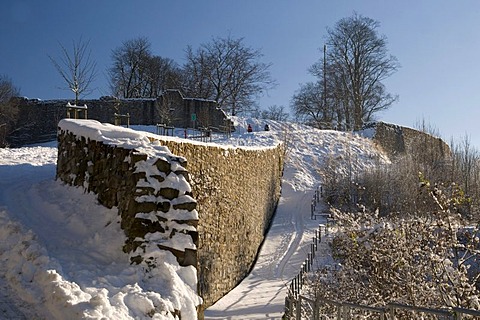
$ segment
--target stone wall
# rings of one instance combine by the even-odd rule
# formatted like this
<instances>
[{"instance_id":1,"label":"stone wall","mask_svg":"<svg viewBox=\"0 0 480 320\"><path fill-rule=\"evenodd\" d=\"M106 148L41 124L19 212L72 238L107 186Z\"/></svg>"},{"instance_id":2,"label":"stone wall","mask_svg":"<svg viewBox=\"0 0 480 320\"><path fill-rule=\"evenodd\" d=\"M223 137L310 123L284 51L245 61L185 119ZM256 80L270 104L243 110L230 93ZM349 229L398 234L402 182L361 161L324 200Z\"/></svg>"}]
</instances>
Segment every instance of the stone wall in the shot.
<instances>
[{"instance_id":1,"label":"stone wall","mask_svg":"<svg viewBox=\"0 0 480 320\"><path fill-rule=\"evenodd\" d=\"M188 182L188 173L185 168L186 162L184 158L173 155L167 148L151 142L148 138L127 129L111 126L106 126L91 120L78 120L66 119L59 122L57 173L57 178L70 185L82 187L87 191L95 193L100 204L110 208L117 207L121 220L121 226L127 237L123 250L130 256L131 263L140 264L147 270L157 268L159 250L168 251L174 255L179 265L183 267L192 266L197 268L198 222L198 213L196 209L196 202L191 196L191 188ZM121 133L130 134L124 138L129 142L122 142ZM182 272L191 272L195 279L194 273L190 268ZM181 310L169 310L180 315ZM116 146L120 141L125 147Z\"/></svg>"},{"instance_id":2,"label":"stone wall","mask_svg":"<svg viewBox=\"0 0 480 320\"><path fill-rule=\"evenodd\" d=\"M15 130L7 139L10 144L14 146L18 146L27 143L39 142L52 140L56 136L57 130L57 125L60 120L66 118L68 100L43 100L33 99L15 98L10 101L18 109L18 113ZM79 100L79 106L87 105L88 118L96 120L105 123L114 123L114 113L130 113L131 124L155 124L155 99L129 100L101 99L96 100Z\"/></svg>"},{"instance_id":3,"label":"stone wall","mask_svg":"<svg viewBox=\"0 0 480 320\"><path fill-rule=\"evenodd\" d=\"M219 128L232 125L223 111L219 109L215 101L184 97L179 90L169 90L157 98L127 99L117 99L113 97L103 97L99 99L82 100L78 101L78 106L87 106L88 119L93 119L105 123L115 123L115 113L125 115L130 114L130 125L155 125L159 123L182 128L208 126ZM61 119L68 117L66 106L71 100L42 100L17 97L8 102L18 110L17 120L12 132L7 137L8 143L13 146L18 146L29 143L48 141L55 137L58 123ZM192 114L195 114L196 121L192 121ZM122 119L122 124L126 124L126 119Z\"/></svg>"},{"instance_id":4,"label":"stone wall","mask_svg":"<svg viewBox=\"0 0 480 320\"><path fill-rule=\"evenodd\" d=\"M196 228L196 230L185 228L183 232L192 237L197 249L195 258L192 251L174 252L181 264L193 264L196 259L198 276L198 292L204 300L203 308L210 306L236 286L248 273L254 264L257 253L266 233L280 196L283 167L284 153L282 144L268 148L245 148L223 147L215 144L197 143L177 138L172 138L149 135L149 140L167 147L175 156L169 156L169 162L177 163L179 168L184 168L188 159L188 173L191 192L183 194L194 198L198 215L198 222L193 219L176 219L174 220ZM135 163L148 161L166 175L170 172L183 177L187 176L185 169L174 169L163 161L145 159L146 156L133 150L110 146L60 131L57 176L68 184L83 186L88 190L99 194L99 202L109 207L118 204L122 217L122 227L132 230L127 232L131 240L126 245L126 250L133 250L139 245L132 240L139 233L146 232L132 217L151 210L156 210L155 216L163 222L166 200L155 203L139 203L133 199L153 190L151 186L139 185L139 181L145 181L144 175L134 170ZM165 199L169 200L177 192L163 188L156 191ZM183 201L182 209L194 210L193 202ZM151 228L158 229L158 224L147 228L151 232Z\"/></svg>"},{"instance_id":5,"label":"stone wall","mask_svg":"<svg viewBox=\"0 0 480 320\"><path fill-rule=\"evenodd\" d=\"M414 157L418 160L424 160L433 163L450 158L451 154L450 147L442 139L420 131L406 127L381 122L377 122L375 125L375 134L373 138L376 143L392 158L408 154Z\"/></svg>"},{"instance_id":6,"label":"stone wall","mask_svg":"<svg viewBox=\"0 0 480 320\"><path fill-rule=\"evenodd\" d=\"M208 307L236 286L248 273L253 265L258 251L273 215L280 196L284 157L282 145L266 149L226 148L210 144L170 141L162 141L172 152L188 159L188 168L190 175L193 195L196 200L199 214L198 277L200 294L204 300L204 305Z\"/></svg>"}]
</instances>

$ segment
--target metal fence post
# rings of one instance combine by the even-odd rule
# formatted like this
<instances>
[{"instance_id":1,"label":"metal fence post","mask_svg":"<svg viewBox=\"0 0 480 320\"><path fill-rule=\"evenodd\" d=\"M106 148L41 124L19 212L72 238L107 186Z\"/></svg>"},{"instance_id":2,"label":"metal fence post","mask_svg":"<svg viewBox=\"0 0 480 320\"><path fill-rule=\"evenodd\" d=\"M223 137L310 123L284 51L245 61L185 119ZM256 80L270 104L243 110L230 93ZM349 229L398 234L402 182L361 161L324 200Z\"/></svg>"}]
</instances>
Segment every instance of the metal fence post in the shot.
<instances>
[{"instance_id":1,"label":"metal fence post","mask_svg":"<svg viewBox=\"0 0 480 320\"><path fill-rule=\"evenodd\" d=\"M288 320L289 317L290 319L290 308L289 304L290 304L289 296L287 293L287 296L285 298L285 314Z\"/></svg>"},{"instance_id":2,"label":"metal fence post","mask_svg":"<svg viewBox=\"0 0 480 320\"><path fill-rule=\"evenodd\" d=\"M297 300L296 313L296 320L301 320L301 303L302 297L301 294Z\"/></svg>"},{"instance_id":3,"label":"metal fence post","mask_svg":"<svg viewBox=\"0 0 480 320\"><path fill-rule=\"evenodd\" d=\"M295 298L296 298L296 278L295 276L292 280L291 287L292 285L292 293Z\"/></svg>"}]
</instances>

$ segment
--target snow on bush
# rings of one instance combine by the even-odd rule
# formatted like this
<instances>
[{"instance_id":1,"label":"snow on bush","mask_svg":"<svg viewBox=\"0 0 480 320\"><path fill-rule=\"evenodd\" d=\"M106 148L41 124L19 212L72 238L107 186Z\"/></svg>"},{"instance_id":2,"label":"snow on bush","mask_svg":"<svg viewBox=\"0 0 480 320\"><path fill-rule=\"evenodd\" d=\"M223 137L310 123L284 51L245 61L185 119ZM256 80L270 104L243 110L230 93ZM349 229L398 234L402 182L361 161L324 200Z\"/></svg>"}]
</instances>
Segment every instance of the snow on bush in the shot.
<instances>
[{"instance_id":1,"label":"snow on bush","mask_svg":"<svg viewBox=\"0 0 480 320\"><path fill-rule=\"evenodd\" d=\"M459 195L447 187L430 185L423 183L419 185L431 197L432 212L407 213L379 216L377 211L343 212L337 209L332 209L336 223L337 232L333 236L331 247L333 256L336 260L336 265L322 268L318 271L308 290L312 296L338 301L344 301L373 306L384 306L391 302L434 308L460 307L480 310L480 302L479 269L474 267L480 262L479 227L469 227L465 233L465 220L453 210L453 205L460 201Z\"/></svg>"}]
</instances>

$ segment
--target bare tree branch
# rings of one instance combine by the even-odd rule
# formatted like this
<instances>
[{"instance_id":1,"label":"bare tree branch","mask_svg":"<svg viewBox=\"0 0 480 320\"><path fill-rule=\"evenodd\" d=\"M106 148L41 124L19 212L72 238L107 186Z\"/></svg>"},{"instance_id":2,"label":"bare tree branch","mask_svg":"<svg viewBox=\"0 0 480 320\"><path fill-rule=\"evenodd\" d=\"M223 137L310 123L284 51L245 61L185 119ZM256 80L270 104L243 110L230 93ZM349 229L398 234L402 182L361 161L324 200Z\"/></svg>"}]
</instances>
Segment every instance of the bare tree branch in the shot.
<instances>
[{"instance_id":1,"label":"bare tree branch","mask_svg":"<svg viewBox=\"0 0 480 320\"><path fill-rule=\"evenodd\" d=\"M7 140L10 133L14 130L16 123L18 119L18 108L16 104L12 102L12 98L20 95L20 89L14 85L11 79L5 75L0 75L0 147L8 146Z\"/></svg>"},{"instance_id":2,"label":"bare tree branch","mask_svg":"<svg viewBox=\"0 0 480 320\"><path fill-rule=\"evenodd\" d=\"M254 98L259 96L265 91L275 86L275 81L271 79L269 70L272 64L259 62L263 55L259 50L255 50L243 44L243 38L235 39L230 36L226 38L214 38L211 42L202 44L196 52L189 46L186 51L187 62L184 67L186 79L185 89L189 95L217 101L219 106L233 115L246 111L255 105Z\"/></svg>"},{"instance_id":3,"label":"bare tree branch","mask_svg":"<svg viewBox=\"0 0 480 320\"><path fill-rule=\"evenodd\" d=\"M70 53L65 46L60 43L61 54L59 58L54 58L49 55L49 58L57 71L66 84L66 89L71 90L75 95L75 104L77 104L80 96L90 94L93 90L90 86L95 79L97 74L96 67L96 62L91 59L91 50L89 50L89 41L83 41L81 37L80 39L72 44L72 50Z\"/></svg>"},{"instance_id":4,"label":"bare tree branch","mask_svg":"<svg viewBox=\"0 0 480 320\"><path fill-rule=\"evenodd\" d=\"M164 90L175 88L180 88L182 81L182 72L176 63L171 59L153 55L150 50L151 44L147 38L141 37L125 41L120 47L112 50L112 56L113 64L109 70L110 84L113 95L123 98L138 98L143 97L154 98L159 96Z\"/></svg>"}]
</instances>

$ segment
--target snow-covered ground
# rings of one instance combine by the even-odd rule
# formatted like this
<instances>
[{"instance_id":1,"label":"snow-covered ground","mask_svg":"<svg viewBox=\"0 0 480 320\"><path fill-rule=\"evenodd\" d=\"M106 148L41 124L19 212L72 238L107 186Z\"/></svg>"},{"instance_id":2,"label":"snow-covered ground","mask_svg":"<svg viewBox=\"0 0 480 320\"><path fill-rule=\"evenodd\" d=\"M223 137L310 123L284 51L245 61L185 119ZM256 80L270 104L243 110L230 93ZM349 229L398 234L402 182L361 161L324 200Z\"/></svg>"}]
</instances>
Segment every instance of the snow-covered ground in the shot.
<instances>
[{"instance_id":1,"label":"snow-covered ground","mask_svg":"<svg viewBox=\"0 0 480 320\"><path fill-rule=\"evenodd\" d=\"M54 143L44 145L12 149L0 149L0 293L0 319L152 319L148 312L154 303L182 304L175 294L169 296L160 289L165 284L177 288L168 276L158 278L158 284L151 280L145 281L143 273L129 264L128 257L121 249L125 237L118 224L116 209L107 209L97 204L94 195L84 193L82 189L66 186L54 179L57 150ZM280 319L283 312L285 293L289 280L297 274L307 252L307 244L311 242L313 232L318 226L318 221L310 220L310 203L314 190L320 182L319 170L326 158L334 158L339 162L338 171L355 170L375 165L379 161L388 161L373 145L370 140L347 133L332 131L321 131L295 124L268 121L271 131L262 131L265 122L237 118L238 131L230 138L213 136L213 143L241 146L269 146L280 140L286 142L288 146L280 203L254 269L242 283L205 312L206 319ZM252 124L254 133L246 133L246 124ZM157 315L154 319L168 319L166 315Z\"/></svg>"}]
</instances>

